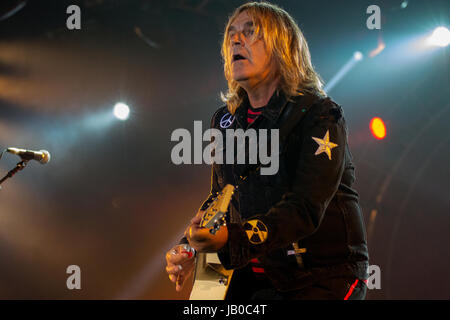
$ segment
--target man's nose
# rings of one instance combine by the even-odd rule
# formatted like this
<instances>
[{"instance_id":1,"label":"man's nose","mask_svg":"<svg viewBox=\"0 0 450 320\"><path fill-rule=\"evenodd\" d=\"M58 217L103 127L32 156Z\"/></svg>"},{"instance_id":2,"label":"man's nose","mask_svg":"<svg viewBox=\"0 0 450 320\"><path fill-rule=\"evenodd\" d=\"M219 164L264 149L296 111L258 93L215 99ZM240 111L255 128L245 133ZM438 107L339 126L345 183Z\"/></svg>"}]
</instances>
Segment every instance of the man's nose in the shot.
<instances>
[{"instance_id":1,"label":"man's nose","mask_svg":"<svg viewBox=\"0 0 450 320\"><path fill-rule=\"evenodd\" d=\"M231 40L233 45L238 45L236 44L243 45L243 41L242 34L241 32L237 32L232 36Z\"/></svg>"}]
</instances>

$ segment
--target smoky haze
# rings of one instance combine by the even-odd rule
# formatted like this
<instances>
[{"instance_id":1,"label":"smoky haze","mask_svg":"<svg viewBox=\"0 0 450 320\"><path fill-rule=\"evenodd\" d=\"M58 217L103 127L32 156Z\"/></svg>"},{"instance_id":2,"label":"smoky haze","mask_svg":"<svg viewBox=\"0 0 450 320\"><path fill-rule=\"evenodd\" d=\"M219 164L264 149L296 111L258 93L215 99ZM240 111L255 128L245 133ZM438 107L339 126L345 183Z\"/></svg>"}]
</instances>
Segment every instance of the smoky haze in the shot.
<instances>
[{"instance_id":1,"label":"smoky haze","mask_svg":"<svg viewBox=\"0 0 450 320\"><path fill-rule=\"evenodd\" d=\"M33 161L12 179L6 181L0 191L0 299L186 299L190 287L177 294L165 273L165 252L178 241L189 221L208 194L210 186L210 168L206 165L174 165L171 161L171 132L180 127L192 132L195 119L203 122L203 128L208 127L213 113L221 106L220 93L226 91L220 48L223 31L228 15L244 1L54 1L29 1L24 8L0 22L0 148L15 147L37 150L47 149L53 158L46 166ZM308 41L314 66L327 83L358 49L366 56L328 93L344 110L349 131L349 142L356 167L356 187L360 195L368 234L370 263L380 266L382 288L368 291L368 299L411 299L450 298L449 258L450 226L449 204L450 162L448 120L450 116L447 48L422 53L413 51L406 43L435 28L450 5L444 1L412 1L404 10L394 1L378 1L383 17L381 31L366 29L368 1L287 1L272 1L283 7L295 18ZM387 124L387 138L380 141L373 139L369 129L370 118L381 116ZM68 30L66 8L71 4L79 4L82 14L81 30ZM81 267L81 290L68 290L66 269L70 264ZM129 119L122 122L112 117L112 107L119 101L127 103L131 111ZM0 161L0 175L5 175L20 159L7 153ZM372 59L367 57L368 52L376 47L381 37L386 45L385 50ZM0 4L0 16L11 8Z\"/></svg>"}]
</instances>

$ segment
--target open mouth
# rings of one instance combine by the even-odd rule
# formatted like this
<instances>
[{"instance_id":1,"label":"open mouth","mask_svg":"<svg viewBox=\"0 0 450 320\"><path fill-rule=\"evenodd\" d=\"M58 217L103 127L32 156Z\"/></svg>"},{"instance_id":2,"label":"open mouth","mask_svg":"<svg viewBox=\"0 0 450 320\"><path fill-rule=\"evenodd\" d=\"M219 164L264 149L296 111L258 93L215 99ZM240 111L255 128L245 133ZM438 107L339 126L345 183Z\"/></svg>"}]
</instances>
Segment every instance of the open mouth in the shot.
<instances>
[{"instance_id":1,"label":"open mouth","mask_svg":"<svg viewBox=\"0 0 450 320\"><path fill-rule=\"evenodd\" d=\"M232 62L238 61L241 60L245 60L247 59L243 56L239 54L235 54L234 56L233 54Z\"/></svg>"}]
</instances>

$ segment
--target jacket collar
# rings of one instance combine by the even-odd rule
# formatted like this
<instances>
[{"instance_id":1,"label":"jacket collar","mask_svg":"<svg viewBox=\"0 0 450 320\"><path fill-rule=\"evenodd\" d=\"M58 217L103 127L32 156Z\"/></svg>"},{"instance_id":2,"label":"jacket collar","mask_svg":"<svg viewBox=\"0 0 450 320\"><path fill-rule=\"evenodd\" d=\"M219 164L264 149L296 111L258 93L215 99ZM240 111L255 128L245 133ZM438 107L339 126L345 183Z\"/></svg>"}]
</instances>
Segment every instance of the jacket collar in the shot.
<instances>
[{"instance_id":1,"label":"jacket collar","mask_svg":"<svg viewBox=\"0 0 450 320\"><path fill-rule=\"evenodd\" d=\"M272 123L276 122L280 116L284 108L289 101L286 97L282 90L278 89L274 92L268 103L262 111L261 116L263 116L267 119ZM247 126L247 110L250 105L249 100L246 93L243 101L240 106L236 109L235 116L241 127L246 128Z\"/></svg>"}]
</instances>

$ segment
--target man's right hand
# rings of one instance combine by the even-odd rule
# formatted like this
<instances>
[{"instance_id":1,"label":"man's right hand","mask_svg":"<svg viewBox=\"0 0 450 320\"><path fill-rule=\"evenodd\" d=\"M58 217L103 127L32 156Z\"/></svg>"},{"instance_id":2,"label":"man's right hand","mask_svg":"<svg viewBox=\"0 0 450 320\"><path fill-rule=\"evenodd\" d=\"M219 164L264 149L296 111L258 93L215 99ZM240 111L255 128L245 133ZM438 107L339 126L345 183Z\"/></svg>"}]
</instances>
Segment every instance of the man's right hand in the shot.
<instances>
[{"instance_id":1,"label":"man's right hand","mask_svg":"<svg viewBox=\"0 0 450 320\"><path fill-rule=\"evenodd\" d=\"M194 260L193 254L188 254L193 251L188 244L181 244L175 246L170 250L166 253L166 263L167 261L166 271L169 275L169 279L176 284L176 291L181 291L185 282L191 275L193 271L195 259Z\"/></svg>"}]
</instances>

